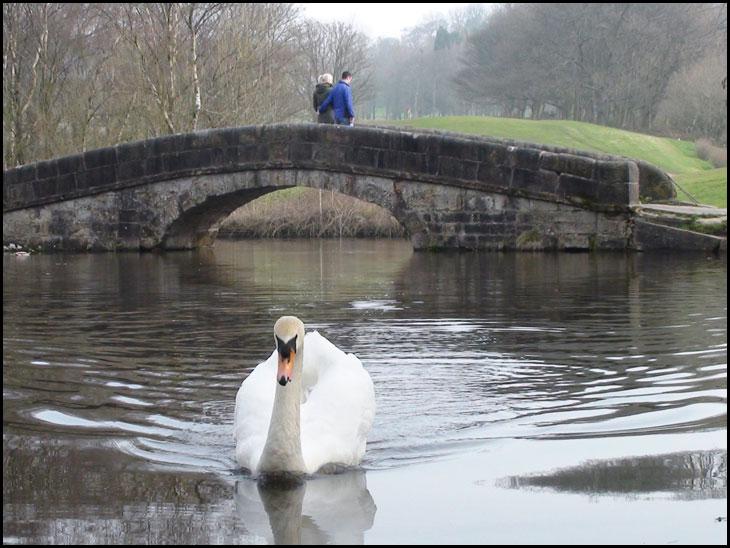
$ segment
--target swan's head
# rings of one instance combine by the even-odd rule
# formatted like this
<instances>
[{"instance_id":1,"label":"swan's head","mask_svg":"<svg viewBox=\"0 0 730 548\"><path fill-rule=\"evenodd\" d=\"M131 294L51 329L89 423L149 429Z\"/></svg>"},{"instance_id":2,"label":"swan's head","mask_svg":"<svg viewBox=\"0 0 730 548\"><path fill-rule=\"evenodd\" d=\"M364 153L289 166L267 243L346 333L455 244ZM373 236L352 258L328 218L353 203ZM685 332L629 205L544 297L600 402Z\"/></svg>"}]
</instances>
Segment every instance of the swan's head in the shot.
<instances>
[{"instance_id":1,"label":"swan's head","mask_svg":"<svg viewBox=\"0 0 730 548\"><path fill-rule=\"evenodd\" d=\"M281 386L286 386L292 379L296 354L301 353L303 345L304 337L304 324L297 318L293 316L283 316L275 323L274 330L275 340L278 356L278 365L277 380Z\"/></svg>"}]
</instances>

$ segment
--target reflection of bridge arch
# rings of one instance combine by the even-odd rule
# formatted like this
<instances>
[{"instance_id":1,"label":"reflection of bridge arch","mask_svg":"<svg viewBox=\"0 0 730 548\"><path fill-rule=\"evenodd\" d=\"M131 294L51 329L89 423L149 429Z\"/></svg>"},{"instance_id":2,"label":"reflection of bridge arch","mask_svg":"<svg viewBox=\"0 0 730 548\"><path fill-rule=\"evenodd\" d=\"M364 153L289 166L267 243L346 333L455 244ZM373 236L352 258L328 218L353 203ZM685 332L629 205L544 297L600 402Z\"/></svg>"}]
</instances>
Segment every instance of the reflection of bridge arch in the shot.
<instances>
[{"instance_id":1,"label":"reflection of bridge arch","mask_svg":"<svg viewBox=\"0 0 730 548\"><path fill-rule=\"evenodd\" d=\"M621 248L632 247L633 209L638 200L639 168L630 160L594 155L576 155L537 145L497 141L452 134L363 127L347 128L313 124L277 125L218 129L128 143L4 171L4 241L49 249L188 249L212 243L221 222L234 210L249 201L274 190L296 186L330 189L385 207L407 229L416 248L514 249Z\"/></svg>"}]
</instances>

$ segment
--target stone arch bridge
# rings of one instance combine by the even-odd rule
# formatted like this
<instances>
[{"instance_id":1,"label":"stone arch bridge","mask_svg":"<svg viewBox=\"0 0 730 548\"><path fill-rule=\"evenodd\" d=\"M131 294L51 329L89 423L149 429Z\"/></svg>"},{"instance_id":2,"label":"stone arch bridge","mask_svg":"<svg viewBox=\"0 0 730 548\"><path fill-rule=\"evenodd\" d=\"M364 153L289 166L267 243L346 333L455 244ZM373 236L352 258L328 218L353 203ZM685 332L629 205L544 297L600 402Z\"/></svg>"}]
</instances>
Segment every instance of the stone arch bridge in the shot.
<instances>
[{"instance_id":1,"label":"stone arch bridge","mask_svg":"<svg viewBox=\"0 0 730 548\"><path fill-rule=\"evenodd\" d=\"M44 250L112 250L189 249L212 244L222 221L240 205L272 191L295 186L331 189L385 207L406 228L416 249L642 249L636 234L635 213L640 191L640 179L659 169L631 160L552 147L452 133L370 126L346 127L312 124L276 124L218 129L131 142L6 170L3 175L3 241Z\"/></svg>"}]
</instances>

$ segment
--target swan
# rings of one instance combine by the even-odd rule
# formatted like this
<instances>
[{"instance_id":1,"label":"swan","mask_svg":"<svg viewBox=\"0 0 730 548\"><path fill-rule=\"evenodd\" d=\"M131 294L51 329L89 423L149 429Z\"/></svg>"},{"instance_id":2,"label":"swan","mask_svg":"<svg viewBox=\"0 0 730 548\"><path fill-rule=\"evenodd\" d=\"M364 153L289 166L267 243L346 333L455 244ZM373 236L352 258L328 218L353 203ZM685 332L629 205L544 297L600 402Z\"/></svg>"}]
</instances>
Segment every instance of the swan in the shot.
<instances>
[{"instance_id":1,"label":"swan","mask_svg":"<svg viewBox=\"0 0 730 548\"><path fill-rule=\"evenodd\" d=\"M236 442L236 458L239 465L257 475L282 473L313 474L333 466L359 466L365 452L366 440L375 415L375 400L372 380L358 358L351 354L345 354L316 331L305 334L304 323L294 316L284 316L277 320L274 327L275 350L267 360L259 364L243 382L237 393L234 416L234 438Z\"/></svg>"}]
</instances>

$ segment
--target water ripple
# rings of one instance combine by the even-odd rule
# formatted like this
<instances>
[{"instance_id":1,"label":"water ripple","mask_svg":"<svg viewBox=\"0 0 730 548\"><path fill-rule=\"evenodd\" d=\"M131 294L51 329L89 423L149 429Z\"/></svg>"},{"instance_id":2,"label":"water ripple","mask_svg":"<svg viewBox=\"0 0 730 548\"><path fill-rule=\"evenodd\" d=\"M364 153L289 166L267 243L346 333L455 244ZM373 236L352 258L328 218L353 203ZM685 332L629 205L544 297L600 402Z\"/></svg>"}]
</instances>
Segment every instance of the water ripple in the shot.
<instances>
[{"instance_id":1,"label":"water ripple","mask_svg":"<svg viewBox=\"0 0 730 548\"><path fill-rule=\"evenodd\" d=\"M104 257L72 258L61 268L42 257L4 268L4 425L29 435L94 437L149 465L214 469L225 475L234 467L231 429L235 393L245 375L271 352L271 325L278 314L295 312L343 349L359 356L375 382L377 411L364 466L384 468L444 457L470 446L507 438L585 438L726 428L726 291L726 267L687 262L667 268L661 259L637 266L624 258L480 255L453 257L415 256L407 261L395 254L376 269L370 256L350 263L307 263L298 255L276 256L265 250L266 263L250 268L251 253L219 258L205 265L195 254L132 258Z\"/></svg>"}]
</instances>

